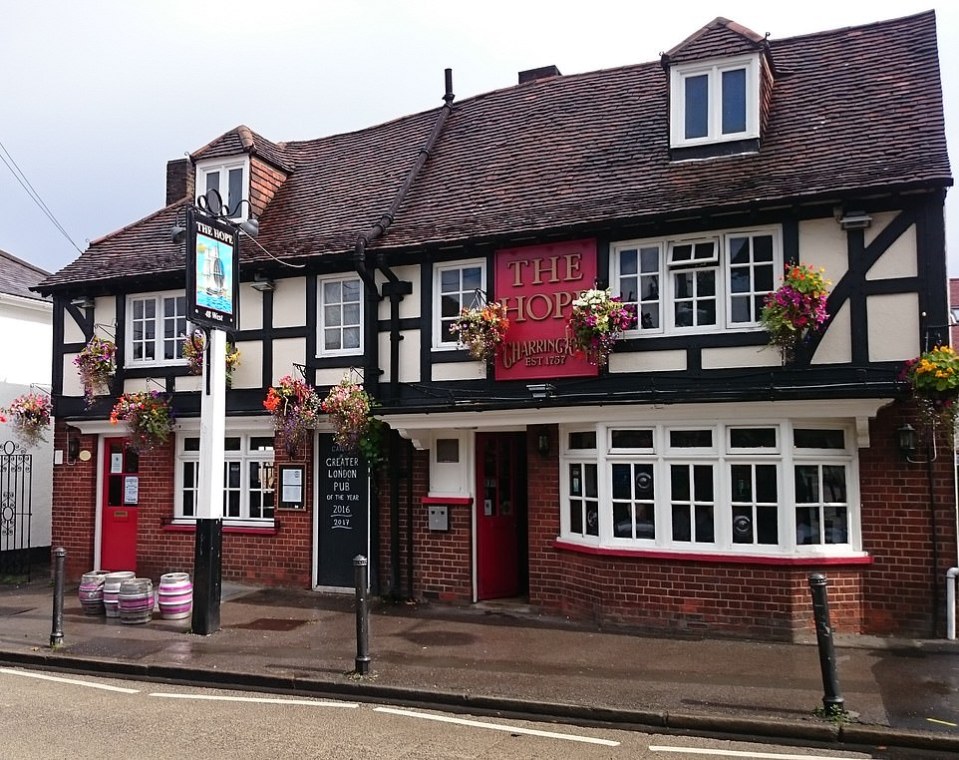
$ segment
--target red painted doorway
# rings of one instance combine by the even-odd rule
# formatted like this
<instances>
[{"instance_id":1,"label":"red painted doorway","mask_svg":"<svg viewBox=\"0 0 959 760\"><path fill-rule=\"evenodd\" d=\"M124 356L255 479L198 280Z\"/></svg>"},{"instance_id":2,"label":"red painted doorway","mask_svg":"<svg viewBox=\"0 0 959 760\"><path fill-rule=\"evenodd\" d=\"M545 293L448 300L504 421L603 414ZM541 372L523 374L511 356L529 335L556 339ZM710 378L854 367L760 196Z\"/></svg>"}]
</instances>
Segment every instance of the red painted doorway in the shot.
<instances>
[{"instance_id":1,"label":"red painted doorway","mask_svg":"<svg viewBox=\"0 0 959 760\"><path fill-rule=\"evenodd\" d=\"M139 458L137 453L129 447L127 438L106 438L104 442L104 454L102 478L103 488L102 496L101 569L108 571L136 570L138 510L140 495Z\"/></svg>"},{"instance_id":2,"label":"red painted doorway","mask_svg":"<svg viewBox=\"0 0 959 760\"><path fill-rule=\"evenodd\" d=\"M527 563L526 438L524 433L476 433L476 463L477 481L476 488L477 600L514 597L527 594L528 572Z\"/></svg>"}]
</instances>

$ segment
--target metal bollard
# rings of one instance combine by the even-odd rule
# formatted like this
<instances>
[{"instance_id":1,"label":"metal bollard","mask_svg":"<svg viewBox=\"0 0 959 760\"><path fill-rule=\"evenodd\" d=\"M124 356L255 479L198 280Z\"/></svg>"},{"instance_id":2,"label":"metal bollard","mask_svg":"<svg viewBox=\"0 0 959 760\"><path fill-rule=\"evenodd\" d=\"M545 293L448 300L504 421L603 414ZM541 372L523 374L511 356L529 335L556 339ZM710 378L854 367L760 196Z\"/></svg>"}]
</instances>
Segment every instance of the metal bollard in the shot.
<instances>
[{"instance_id":1,"label":"metal bollard","mask_svg":"<svg viewBox=\"0 0 959 760\"><path fill-rule=\"evenodd\" d=\"M53 551L55 561L54 566L54 590L52 624L52 629L50 637L50 647L55 649L63 643L63 611L64 589L64 572L65 560L67 552L62 546Z\"/></svg>"},{"instance_id":2,"label":"metal bollard","mask_svg":"<svg viewBox=\"0 0 959 760\"><path fill-rule=\"evenodd\" d=\"M840 693L830 621L826 586L828 581L822 573L812 573L808 580L811 590L824 692L823 705L827 716L845 713L844 700Z\"/></svg>"},{"instance_id":3,"label":"metal bollard","mask_svg":"<svg viewBox=\"0 0 959 760\"><path fill-rule=\"evenodd\" d=\"M355 660L355 672L361 675L365 675L369 673L371 659L369 652L369 615L367 595L368 582L367 575L368 562L365 556L358 555L353 559L356 603L356 624L357 652Z\"/></svg>"}]
</instances>

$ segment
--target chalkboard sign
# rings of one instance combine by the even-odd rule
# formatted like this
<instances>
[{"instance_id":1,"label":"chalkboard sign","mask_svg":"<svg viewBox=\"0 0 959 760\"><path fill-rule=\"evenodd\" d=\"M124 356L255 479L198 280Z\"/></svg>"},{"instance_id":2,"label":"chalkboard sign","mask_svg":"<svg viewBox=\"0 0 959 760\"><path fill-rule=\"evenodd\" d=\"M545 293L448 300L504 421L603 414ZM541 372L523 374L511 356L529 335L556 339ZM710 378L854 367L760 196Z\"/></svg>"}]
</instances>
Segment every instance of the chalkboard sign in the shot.
<instances>
[{"instance_id":1,"label":"chalkboard sign","mask_svg":"<svg viewBox=\"0 0 959 760\"><path fill-rule=\"evenodd\" d=\"M369 481L367 463L358 453L344 451L335 445L332 434L319 434L318 488L319 492L318 515L318 574L317 585L333 587L354 587L353 558L358 555L369 557Z\"/></svg>"}]
</instances>

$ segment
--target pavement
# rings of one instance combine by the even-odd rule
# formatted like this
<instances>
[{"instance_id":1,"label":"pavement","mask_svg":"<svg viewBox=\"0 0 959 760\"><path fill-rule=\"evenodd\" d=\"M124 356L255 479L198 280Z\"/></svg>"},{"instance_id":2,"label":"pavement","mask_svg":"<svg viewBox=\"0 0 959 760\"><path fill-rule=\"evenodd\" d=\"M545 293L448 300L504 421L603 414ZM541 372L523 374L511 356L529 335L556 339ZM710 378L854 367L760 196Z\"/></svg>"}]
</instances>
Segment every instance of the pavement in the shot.
<instances>
[{"instance_id":1,"label":"pavement","mask_svg":"<svg viewBox=\"0 0 959 760\"><path fill-rule=\"evenodd\" d=\"M959 641L837 637L835 651L840 692L850 715L847 720L828 720L814 714L823 705L823 683L815 635L800 643L778 643L685 636L653 637L629 631L610 631L536 614L521 604L509 602L459 607L370 600L368 675L356 674L357 628L353 598L304 590L259 589L224 583L220 612L220 630L206 637L190 632L191 620L163 620L157 612L148 624L124 625L118 619L84 615L75 587L66 589L63 612L63 642L52 648L53 588L48 579L17 586L0 586L0 664L81 673L442 709L478 715L492 715L669 733L771 739L844 748L924 750L923 756L959 757Z\"/></svg>"}]
</instances>

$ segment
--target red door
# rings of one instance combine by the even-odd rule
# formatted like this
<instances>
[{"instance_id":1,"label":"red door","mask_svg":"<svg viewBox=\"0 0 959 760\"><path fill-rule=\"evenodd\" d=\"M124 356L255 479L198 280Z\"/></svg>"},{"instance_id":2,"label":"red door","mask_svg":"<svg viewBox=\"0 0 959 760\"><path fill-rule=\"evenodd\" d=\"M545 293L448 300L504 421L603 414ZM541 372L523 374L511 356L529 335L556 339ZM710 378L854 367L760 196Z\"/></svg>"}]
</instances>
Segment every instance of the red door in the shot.
<instances>
[{"instance_id":1,"label":"red door","mask_svg":"<svg viewBox=\"0 0 959 760\"><path fill-rule=\"evenodd\" d=\"M526 490L525 435L521 433L477 433L476 438L477 464L477 521L477 588L479 600L518 596L526 591Z\"/></svg>"},{"instance_id":2,"label":"red door","mask_svg":"<svg viewBox=\"0 0 959 760\"><path fill-rule=\"evenodd\" d=\"M109 571L136 570L138 509L140 480L138 454L127 446L128 442L125 438L109 438L104 441L102 512L101 554L101 569Z\"/></svg>"}]
</instances>

